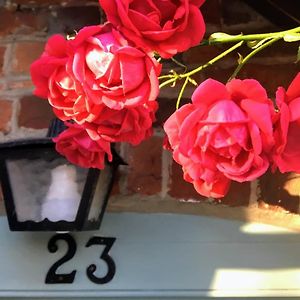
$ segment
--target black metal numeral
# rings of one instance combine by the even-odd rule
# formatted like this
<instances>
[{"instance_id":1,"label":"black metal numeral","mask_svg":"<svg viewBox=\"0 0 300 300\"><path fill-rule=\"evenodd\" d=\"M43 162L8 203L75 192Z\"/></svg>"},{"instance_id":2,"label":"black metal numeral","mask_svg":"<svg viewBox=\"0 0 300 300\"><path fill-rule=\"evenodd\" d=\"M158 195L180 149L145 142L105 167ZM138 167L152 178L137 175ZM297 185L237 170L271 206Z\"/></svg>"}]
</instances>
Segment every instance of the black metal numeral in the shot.
<instances>
[{"instance_id":1,"label":"black metal numeral","mask_svg":"<svg viewBox=\"0 0 300 300\"><path fill-rule=\"evenodd\" d=\"M113 245L116 239L116 238L94 237L92 237L88 242L85 247L89 247L93 245L104 245L105 247L100 257L107 265L108 270L106 275L100 278L94 275L95 272L97 268L95 264L91 264L87 269L86 272L87 276L93 283L100 284L105 284L111 281L115 275L116 269L115 263L111 256L110 257L109 252Z\"/></svg>"},{"instance_id":2,"label":"black metal numeral","mask_svg":"<svg viewBox=\"0 0 300 300\"><path fill-rule=\"evenodd\" d=\"M56 273L57 269L65 263L73 258L76 252L77 246L75 241L73 237L68 234L57 234L50 239L48 243L48 248L49 252L54 253L58 251L57 241L62 240L66 242L68 246L68 249L66 254L60 259L52 265L48 272L46 276L45 283L50 284L68 284L73 283L75 276L77 271L75 270L68 274L58 274Z\"/></svg>"}]
</instances>

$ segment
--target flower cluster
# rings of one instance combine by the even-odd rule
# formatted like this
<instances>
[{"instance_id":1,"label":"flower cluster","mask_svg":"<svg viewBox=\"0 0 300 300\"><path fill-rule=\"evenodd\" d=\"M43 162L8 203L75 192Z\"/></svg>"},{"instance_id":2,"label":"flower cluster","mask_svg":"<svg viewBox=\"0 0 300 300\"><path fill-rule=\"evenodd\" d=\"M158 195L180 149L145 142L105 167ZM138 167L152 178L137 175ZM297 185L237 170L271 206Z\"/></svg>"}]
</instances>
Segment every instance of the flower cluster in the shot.
<instances>
[{"instance_id":1,"label":"flower cluster","mask_svg":"<svg viewBox=\"0 0 300 300\"><path fill-rule=\"evenodd\" d=\"M199 44L204 37L205 25L200 9L205 0L98 0L106 15L108 22L95 26L84 27L75 35L66 39L60 35L54 35L48 40L43 55L31 65L32 79L36 87L35 94L48 100L56 116L66 123L67 129L54 139L57 151L66 156L69 161L82 167L103 169L105 158L112 161L111 143L126 142L136 146L152 134L152 127L158 107L157 99L160 88L185 80L178 97L177 109L165 123L166 140L165 147L172 151L174 160L182 166L185 180L193 184L198 193L208 197L222 197L227 193L231 181L243 182L257 179L270 168L282 172L300 172L300 143L297 143L297 136L300 129L300 72L295 78L287 90L279 86L276 95L276 104L269 98L265 89L254 79L239 80L235 78L242 67L253 55L280 39L297 39L299 28L284 32L256 35L252 52L244 59L240 59L239 65L229 81L225 84L212 79L205 80L194 91L191 103L180 107L180 100L187 84L197 84L192 76L238 48L248 39L244 35L234 36L220 33L214 34L204 44L216 44L226 42L239 42L206 64L191 71L180 74L173 72L160 76L161 68L160 59L174 59L174 55ZM159 79L163 81L159 86Z\"/></svg>"},{"instance_id":2,"label":"flower cluster","mask_svg":"<svg viewBox=\"0 0 300 300\"><path fill-rule=\"evenodd\" d=\"M137 145L152 134L152 125L155 120L155 113L158 108L157 98L159 91L159 84L158 77L161 71L161 65L154 57L154 53L158 53L164 57L170 57L175 54L199 43L205 33L205 26L199 7L203 1L196 0L172 1L148 1L133 0L130 4L126 1L114 0L105 1L99 0L107 15L109 22L96 26L83 27L75 37L66 39L60 35L54 35L48 40L44 52L40 58L31 65L31 72L32 80L36 87L35 94L40 97L48 100L58 118L66 122L68 129L55 139L57 151L66 156L71 162L87 168L104 168L105 153L111 159L110 144L118 142L127 142L133 145ZM190 31L195 25L200 26L196 35L192 35Z\"/></svg>"},{"instance_id":3,"label":"flower cluster","mask_svg":"<svg viewBox=\"0 0 300 300\"><path fill-rule=\"evenodd\" d=\"M192 183L197 191L204 196L217 198L222 197L227 193L231 181L243 182L255 180L266 172L271 164L274 171L277 167L281 172L300 172L300 163L299 159L300 147L296 141L300 131L300 72L286 92L282 87L278 88L276 102L278 109L274 107L265 90L258 81L251 79L242 80L234 79L225 85L217 81L209 79L200 84L192 96L192 103L184 105L167 120L164 127L169 139L167 147L172 149L174 160L182 166L185 180Z\"/></svg>"}]
</instances>

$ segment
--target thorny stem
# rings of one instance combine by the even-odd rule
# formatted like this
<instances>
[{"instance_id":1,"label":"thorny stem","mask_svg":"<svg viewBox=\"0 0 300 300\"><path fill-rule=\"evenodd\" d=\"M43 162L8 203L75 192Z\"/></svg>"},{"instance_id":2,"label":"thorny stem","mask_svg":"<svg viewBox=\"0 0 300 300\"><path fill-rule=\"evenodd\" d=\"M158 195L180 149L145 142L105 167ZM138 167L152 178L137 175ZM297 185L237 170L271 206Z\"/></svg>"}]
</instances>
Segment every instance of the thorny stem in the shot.
<instances>
[{"instance_id":1,"label":"thorny stem","mask_svg":"<svg viewBox=\"0 0 300 300\"><path fill-rule=\"evenodd\" d=\"M294 41L292 40L284 39L290 34L296 33L299 34L300 32L300 26L291 29L277 32L266 33L260 34L253 34L245 35L241 34L237 35L229 35L225 33L214 33L209 39L202 42L199 46L209 45L224 44L226 43L239 42L233 46L211 60L205 64L198 67L188 72L184 71L185 73L179 74L172 70L172 74L164 75L160 76L159 80L167 79L160 84L159 88L162 88L170 84L174 87L178 80L185 79L180 91L178 97L176 105L176 109L179 109L180 101L186 87L189 82L193 83L195 81L190 77L193 75L212 65L216 62L220 60L241 46L246 41L250 42L251 41L256 43L256 47L252 47L253 50L245 57L241 60L229 80L235 78L240 71L247 62L255 55L264 49L268 47L274 43L282 39L288 42ZM186 68L187 67L175 60L175 59L171 59L176 63L181 66ZM300 40L296 37L295 42Z\"/></svg>"},{"instance_id":2,"label":"thorny stem","mask_svg":"<svg viewBox=\"0 0 300 300\"><path fill-rule=\"evenodd\" d=\"M174 83L178 80L180 80L184 78L188 78L193 75L212 65L213 64L238 48L243 44L243 41L240 41L240 42L223 52L219 55L214 58L205 64L200 66L197 68L187 73L181 74L165 75L159 77L159 79L171 78L167 80L160 84L159 88L161 88L167 85Z\"/></svg>"},{"instance_id":3,"label":"thorny stem","mask_svg":"<svg viewBox=\"0 0 300 300\"><path fill-rule=\"evenodd\" d=\"M237 67L231 76L228 81L229 81L236 77L237 75L243 67L248 61L251 58L259 52L276 42L280 40L282 38L278 37L277 37L265 43L259 47L254 50L244 58L242 60Z\"/></svg>"}]
</instances>

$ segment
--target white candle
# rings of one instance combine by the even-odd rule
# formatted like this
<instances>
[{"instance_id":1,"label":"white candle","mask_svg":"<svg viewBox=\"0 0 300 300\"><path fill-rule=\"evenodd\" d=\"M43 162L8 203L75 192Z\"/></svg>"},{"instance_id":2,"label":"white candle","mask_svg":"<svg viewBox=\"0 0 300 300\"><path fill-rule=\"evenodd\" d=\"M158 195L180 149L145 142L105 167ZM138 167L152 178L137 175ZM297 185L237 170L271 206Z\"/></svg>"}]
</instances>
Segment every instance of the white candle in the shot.
<instances>
[{"instance_id":1,"label":"white candle","mask_svg":"<svg viewBox=\"0 0 300 300\"><path fill-rule=\"evenodd\" d=\"M76 170L74 166L68 165L61 165L51 170L51 183L47 194L43 200L42 204L41 211L42 220L47 218L48 220L56 222L62 220L69 221L73 221L75 220L79 205L81 196L78 192L78 185L76 182Z\"/></svg>"}]
</instances>

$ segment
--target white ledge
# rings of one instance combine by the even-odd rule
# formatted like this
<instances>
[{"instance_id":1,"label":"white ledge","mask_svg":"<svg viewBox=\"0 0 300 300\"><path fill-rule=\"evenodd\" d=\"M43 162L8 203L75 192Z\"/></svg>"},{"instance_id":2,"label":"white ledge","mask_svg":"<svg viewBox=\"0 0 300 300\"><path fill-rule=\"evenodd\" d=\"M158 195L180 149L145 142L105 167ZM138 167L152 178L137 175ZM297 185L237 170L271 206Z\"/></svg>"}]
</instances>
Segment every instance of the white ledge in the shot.
<instances>
[{"instance_id":1,"label":"white ledge","mask_svg":"<svg viewBox=\"0 0 300 300\"><path fill-rule=\"evenodd\" d=\"M66 248L63 242L59 246L59 251L54 254L48 253L47 244L53 233L23 233L9 232L5 217L0 217L0 297L20 299L28 298L72 299L76 298L89 299L104 298L115 299L160 299L167 298L186 299L201 299L219 297L300 297L300 238L299 234L279 227L234 221L228 221L209 217L167 214L108 213L105 217L103 225L99 232L72 233L78 247L75 257L60 268L58 273L68 273L77 268L77 273L73 284L46 285L44 279L51 265L65 254ZM87 241L93 235L116 237L117 239L110 253L116 264L116 274L112 281L104 285L98 285L89 281L85 274L86 267L92 263L96 264L100 270L105 270L105 264L99 259L103 246L84 247Z\"/></svg>"}]
</instances>

